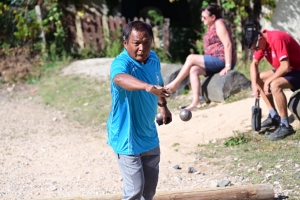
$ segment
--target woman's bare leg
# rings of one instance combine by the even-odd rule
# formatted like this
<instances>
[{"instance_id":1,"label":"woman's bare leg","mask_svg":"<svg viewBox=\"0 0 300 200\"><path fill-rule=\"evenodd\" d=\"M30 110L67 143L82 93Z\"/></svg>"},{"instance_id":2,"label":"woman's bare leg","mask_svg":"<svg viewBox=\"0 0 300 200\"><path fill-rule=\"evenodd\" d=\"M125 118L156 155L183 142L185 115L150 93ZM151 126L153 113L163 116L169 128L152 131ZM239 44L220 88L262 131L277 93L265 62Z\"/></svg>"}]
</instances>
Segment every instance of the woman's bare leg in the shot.
<instances>
[{"instance_id":1,"label":"woman's bare leg","mask_svg":"<svg viewBox=\"0 0 300 200\"><path fill-rule=\"evenodd\" d=\"M204 65L204 56L202 55L194 54L190 54L187 58L184 64L179 73L173 81L169 83L166 87L168 87L170 93L175 93L179 85L188 75L189 74L192 67L193 66L197 66L202 68L206 67Z\"/></svg>"},{"instance_id":2,"label":"woman's bare leg","mask_svg":"<svg viewBox=\"0 0 300 200\"><path fill-rule=\"evenodd\" d=\"M193 99L191 104L184 109L187 109L192 110L192 109L201 107L201 103L199 97L200 99L200 94L201 84L199 76L201 75L205 75L206 73L204 68L196 66L192 66L190 72L190 84L191 82L192 93Z\"/></svg>"}]
</instances>

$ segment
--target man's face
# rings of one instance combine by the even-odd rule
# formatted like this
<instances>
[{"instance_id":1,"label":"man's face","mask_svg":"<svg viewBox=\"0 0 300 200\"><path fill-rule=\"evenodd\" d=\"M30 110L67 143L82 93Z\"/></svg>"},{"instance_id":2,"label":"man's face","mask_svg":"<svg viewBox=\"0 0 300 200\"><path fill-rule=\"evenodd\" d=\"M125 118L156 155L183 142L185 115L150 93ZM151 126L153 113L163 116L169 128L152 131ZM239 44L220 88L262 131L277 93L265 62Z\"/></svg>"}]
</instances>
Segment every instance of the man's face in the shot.
<instances>
[{"instance_id":1,"label":"man's face","mask_svg":"<svg viewBox=\"0 0 300 200\"><path fill-rule=\"evenodd\" d=\"M258 36L258 39L256 43L252 44L253 45L249 48L252 50L265 50L266 48L266 39L264 37L260 36Z\"/></svg>"},{"instance_id":2,"label":"man's face","mask_svg":"<svg viewBox=\"0 0 300 200\"><path fill-rule=\"evenodd\" d=\"M152 41L147 31L145 30L137 31L133 29L132 29L128 42L124 41L123 43L129 54L132 58L139 62L145 62L147 59L150 53Z\"/></svg>"}]
</instances>

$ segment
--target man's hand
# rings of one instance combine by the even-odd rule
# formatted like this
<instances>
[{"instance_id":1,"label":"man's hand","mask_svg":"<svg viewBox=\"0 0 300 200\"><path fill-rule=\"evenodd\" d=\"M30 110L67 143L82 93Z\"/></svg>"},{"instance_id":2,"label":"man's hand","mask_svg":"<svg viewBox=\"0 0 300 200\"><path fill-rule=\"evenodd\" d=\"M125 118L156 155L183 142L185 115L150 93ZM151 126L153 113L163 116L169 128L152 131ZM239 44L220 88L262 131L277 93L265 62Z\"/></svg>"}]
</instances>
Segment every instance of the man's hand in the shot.
<instances>
[{"instance_id":1,"label":"man's hand","mask_svg":"<svg viewBox=\"0 0 300 200\"><path fill-rule=\"evenodd\" d=\"M264 84L264 89L263 87L264 92L266 95L270 95L271 93L270 87L270 83L266 81Z\"/></svg>"},{"instance_id":2,"label":"man's hand","mask_svg":"<svg viewBox=\"0 0 300 200\"><path fill-rule=\"evenodd\" d=\"M256 97L255 98L259 99L260 97L260 91L256 84L254 85L252 85L252 95Z\"/></svg>"},{"instance_id":3,"label":"man's hand","mask_svg":"<svg viewBox=\"0 0 300 200\"><path fill-rule=\"evenodd\" d=\"M219 75L222 76L228 73L231 69L230 65L229 67L226 67L219 72Z\"/></svg>"},{"instance_id":4,"label":"man's hand","mask_svg":"<svg viewBox=\"0 0 300 200\"><path fill-rule=\"evenodd\" d=\"M169 124L172 120L172 114L166 106L164 107L159 107L159 110L163 118L163 124Z\"/></svg>"},{"instance_id":5,"label":"man's hand","mask_svg":"<svg viewBox=\"0 0 300 200\"><path fill-rule=\"evenodd\" d=\"M165 98L170 97L170 93L169 95L167 91L168 88L157 85L150 85L146 87L146 91L152 93L152 94L157 96L159 97L163 97Z\"/></svg>"}]
</instances>

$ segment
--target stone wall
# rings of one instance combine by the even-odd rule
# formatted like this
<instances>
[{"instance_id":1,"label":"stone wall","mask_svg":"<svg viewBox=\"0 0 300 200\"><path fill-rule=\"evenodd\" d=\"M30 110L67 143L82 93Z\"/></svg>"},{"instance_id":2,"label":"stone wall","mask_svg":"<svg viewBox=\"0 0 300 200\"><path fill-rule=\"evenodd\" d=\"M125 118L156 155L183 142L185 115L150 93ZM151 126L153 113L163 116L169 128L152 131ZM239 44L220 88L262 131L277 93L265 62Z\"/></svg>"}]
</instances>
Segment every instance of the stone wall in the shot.
<instances>
[{"instance_id":1,"label":"stone wall","mask_svg":"<svg viewBox=\"0 0 300 200\"><path fill-rule=\"evenodd\" d=\"M276 7L270 21L265 20L262 16L260 22L262 29L276 29L285 31L292 35L299 43L300 41L300 31L299 26L300 18L300 14L299 10L300 6L300 0L276 0ZM262 12L264 13L268 13L268 9L264 7L263 7Z\"/></svg>"}]
</instances>

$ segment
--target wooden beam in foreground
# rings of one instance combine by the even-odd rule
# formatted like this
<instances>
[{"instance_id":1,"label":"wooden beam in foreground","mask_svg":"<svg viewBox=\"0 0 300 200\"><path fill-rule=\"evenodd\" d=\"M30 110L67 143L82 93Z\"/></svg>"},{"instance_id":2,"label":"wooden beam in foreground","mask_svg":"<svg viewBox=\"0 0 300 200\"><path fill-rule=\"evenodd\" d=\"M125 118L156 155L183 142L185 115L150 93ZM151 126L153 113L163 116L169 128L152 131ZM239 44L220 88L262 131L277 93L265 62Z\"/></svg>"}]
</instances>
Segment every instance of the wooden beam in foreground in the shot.
<instances>
[{"instance_id":1,"label":"wooden beam in foreground","mask_svg":"<svg viewBox=\"0 0 300 200\"><path fill-rule=\"evenodd\" d=\"M274 200L274 190L272 185L262 184L258 184L254 185L234 186L225 187L221 187L204 189L177 190L178 191L158 191L155 196L153 200ZM123 196L120 194L114 194L110 195L101 195L86 197L78 197L58 198L64 200L120 200Z\"/></svg>"}]
</instances>

